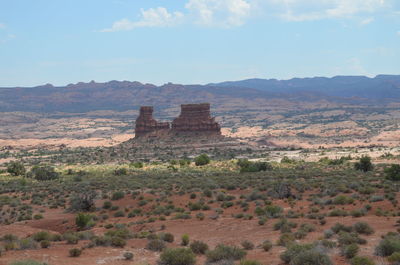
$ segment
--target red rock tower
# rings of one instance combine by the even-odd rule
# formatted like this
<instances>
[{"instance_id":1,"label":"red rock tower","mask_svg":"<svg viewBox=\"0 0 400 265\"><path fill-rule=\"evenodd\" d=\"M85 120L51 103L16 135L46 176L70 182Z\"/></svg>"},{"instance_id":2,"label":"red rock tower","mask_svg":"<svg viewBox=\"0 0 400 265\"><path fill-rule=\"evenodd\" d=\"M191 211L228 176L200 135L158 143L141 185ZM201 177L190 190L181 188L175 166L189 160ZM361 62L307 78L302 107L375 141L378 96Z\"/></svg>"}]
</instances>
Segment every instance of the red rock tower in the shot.
<instances>
[{"instance_id":1,"label":"red rock tower","mask_svg":"<svg viewBox=\"0 0 400 265\"><path fill-rule=\"evenodd\" d=\"M138 137L143 136L149 133L155 132L161 130L169 129L171 125L167 122L157 122L153 117L153 107L151 106L142 106L140 109L140 113L136 121L135 132L135 137Z\"/></svg>"},{"instance_id":2,"label":"red rock tower","mask_svg":"<svg viewBox=\"0 0 400 265\"><path fill-rule=\"evenodd\" d=\"M177 132L206 132L220 134L221 132L221 128L219 124L215 120L215 118L211 117L210 110L210 103L202 103L200 104L181 104L181 112L179 116L172 122L172 131Z\"/></svg>"}]
</instances>

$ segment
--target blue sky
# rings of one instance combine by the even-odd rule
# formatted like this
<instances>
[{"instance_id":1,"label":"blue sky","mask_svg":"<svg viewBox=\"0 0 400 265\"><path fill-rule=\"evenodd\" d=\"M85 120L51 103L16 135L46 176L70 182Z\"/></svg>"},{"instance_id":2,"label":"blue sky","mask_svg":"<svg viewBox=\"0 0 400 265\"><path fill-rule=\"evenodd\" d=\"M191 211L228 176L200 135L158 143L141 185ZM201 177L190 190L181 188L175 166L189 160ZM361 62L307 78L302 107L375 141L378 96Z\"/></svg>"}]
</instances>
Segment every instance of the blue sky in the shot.
<instances>
[{"instance_id":1,"label":"blue sky","mask_svg":"<svg viewBox=\"0 0 400 265\"><path fill-rule=\"evenodd\" d=\"M249 78L271 78L286 79L294 77L353 75L400 74L400 0L394 0L92 0L0 0L0 86L31 86L49 83L57 85L91 81L128 80L159 84L170 82L187 84L216 82Z\"/></svg>"}]
</instances>

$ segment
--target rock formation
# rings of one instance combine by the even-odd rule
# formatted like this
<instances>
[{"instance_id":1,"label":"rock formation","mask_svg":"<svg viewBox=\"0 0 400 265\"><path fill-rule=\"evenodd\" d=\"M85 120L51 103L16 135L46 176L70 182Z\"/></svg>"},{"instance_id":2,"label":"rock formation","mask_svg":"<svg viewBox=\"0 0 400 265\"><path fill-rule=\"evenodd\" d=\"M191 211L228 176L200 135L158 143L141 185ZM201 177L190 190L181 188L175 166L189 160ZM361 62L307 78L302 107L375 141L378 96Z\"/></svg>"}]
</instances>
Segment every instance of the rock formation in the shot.
<instances>
[{"instance_id":1,"label":"rock formation","mask_svg":"<svg viewBox=\"0 0 400 265\"><path fill-rule=\"evenodd\" d=\"M185 104L181 105L181 113L172 123L166 122L157 122L153 117L153 107L149 106L142 106L140 109L140 114L136 121L135 134L135 138L146 136L156 137L162 134L177 135L191 133L195 133L221 135L221 130L220 126L210 114L210 103L202 103L200 104Z\"/></svg>"},{"instance_id":2,"label":"rock formation","mask_svg":"<svg viewBox=\"0 0 400 265\"><path fill-rule=\"evenodd\" d=\"M139 116L136 121L135 132L135 137L138 137L143 136L149 134L147 133L156 132L162 130L169 130L171 125L167 122L157 122L153 117L153 107L151 106L143 106L140 108L140 112Z\"/></svg>"},{"instance_id":3,"label":"rock formation","mask_svg":"<svg viewBox=\"0 0 400 265\"><path fill-rule=\"evenodd\" d=\"M172 122L172 130L176 132L211 132L220 133L220 126L210 114L210 103L203 103L201 104L185 104L181 105L181 112L179 116Z\"/></svg>"}]
</instances>

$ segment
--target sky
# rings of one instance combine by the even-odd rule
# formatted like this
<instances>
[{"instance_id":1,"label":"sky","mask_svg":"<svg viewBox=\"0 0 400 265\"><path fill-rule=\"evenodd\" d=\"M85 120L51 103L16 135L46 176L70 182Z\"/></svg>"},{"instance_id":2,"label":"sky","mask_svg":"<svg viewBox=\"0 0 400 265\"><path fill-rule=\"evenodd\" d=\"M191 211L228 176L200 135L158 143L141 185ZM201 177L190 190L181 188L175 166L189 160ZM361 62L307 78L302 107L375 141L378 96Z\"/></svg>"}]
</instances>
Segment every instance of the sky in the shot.
<instances>
[{"instance_id":1,"label":"sky","mask_svg":"<svg viewBox=\"0 0 400 265\"><path fill-rule=\"evenodd\" d=\"M49 83L60 86L79 82L121 80L136 81L160 85L169 82L187 84L197 84L254 78L268 78L287 79L295 77L354 75L400 74L400 0L0 0L0 87L21 86L34 86Z\"/></svg>"}]
</instances>

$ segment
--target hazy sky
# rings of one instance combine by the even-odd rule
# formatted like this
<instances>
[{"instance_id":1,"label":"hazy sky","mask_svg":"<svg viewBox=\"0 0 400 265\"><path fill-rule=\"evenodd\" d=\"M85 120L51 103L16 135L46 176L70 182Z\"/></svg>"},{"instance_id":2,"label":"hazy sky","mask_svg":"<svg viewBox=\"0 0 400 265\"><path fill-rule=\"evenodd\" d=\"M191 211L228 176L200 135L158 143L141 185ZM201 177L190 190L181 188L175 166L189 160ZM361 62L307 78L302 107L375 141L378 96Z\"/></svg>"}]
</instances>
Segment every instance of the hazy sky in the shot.
<instances>
[{"instance_id":1,"label":"hazy sky","mask_svg":"<svg viewBox=\"0 0 400 265\"><path fill-rule=\"evenodd\" d=\"M158 84L169 82L191 84L243 79L256 77L285 79L293 77L352 75L400 74L400 0L0 0L0 86L30 86L48 83L59 85L84 81L134 80Z\"/></svg>"}]
</instances>

